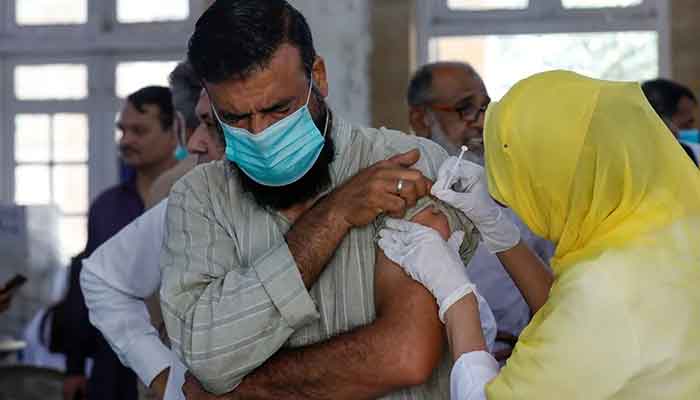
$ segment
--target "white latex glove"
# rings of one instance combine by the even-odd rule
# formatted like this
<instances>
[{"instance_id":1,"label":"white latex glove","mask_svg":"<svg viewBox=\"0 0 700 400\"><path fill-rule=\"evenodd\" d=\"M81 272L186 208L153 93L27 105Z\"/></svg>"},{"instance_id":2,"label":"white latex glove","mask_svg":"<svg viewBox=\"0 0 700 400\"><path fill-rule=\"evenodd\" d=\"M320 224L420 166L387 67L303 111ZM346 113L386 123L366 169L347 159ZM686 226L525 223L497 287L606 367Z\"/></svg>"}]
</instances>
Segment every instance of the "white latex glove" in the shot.
<instances>
[{"instance_id":1,"label":"white latex glove","mask_svg":"<svg viewBox=\"0 0 700 400\"><path fill-rule=\"evenodd\" d=\"M520 232L517 227L489 195L483 168L479 165L466 160L460 160L452 155L443 163L438 172L438 178L431 190L432 195L460 210L473 222L481 234L486 248L493 254L508 250L516 246L520 240ZM454 177L450 178L454 169ZM450 187L445 188L449 181ZM459 166L454 168L457 162Z\"/></svg>"},{"instance_id":2,"label":"white latex glove","mask_svg":"<svg viewBox=\"0 0 700 400\"><path fill-rule=\"evenodd\" d=\"M450 306L466 295L474 291L475 287L468 276L464 265L459 255L459 248L464 237L464 232L456 230L446 242L436 230L419 224L403 220L386 218L386 229L380 230L378 244L388 258L403 268L407 274L427 288L437 300L440 320L444 323L444 316Z\"/></svg>"},{"instance_id":3,"label":"white latex glove","mask_svg":"<svg viewBox=\"0 0 700 400\"><path fill-rule=\"evenodd\" d=\"M454 400L486 400L485 386L497 376L499 372L499 364L489 352L483 351L475 351L462 354L454 364L450 376L451 395L450 398Z\"/></svg>"}]
</instances>

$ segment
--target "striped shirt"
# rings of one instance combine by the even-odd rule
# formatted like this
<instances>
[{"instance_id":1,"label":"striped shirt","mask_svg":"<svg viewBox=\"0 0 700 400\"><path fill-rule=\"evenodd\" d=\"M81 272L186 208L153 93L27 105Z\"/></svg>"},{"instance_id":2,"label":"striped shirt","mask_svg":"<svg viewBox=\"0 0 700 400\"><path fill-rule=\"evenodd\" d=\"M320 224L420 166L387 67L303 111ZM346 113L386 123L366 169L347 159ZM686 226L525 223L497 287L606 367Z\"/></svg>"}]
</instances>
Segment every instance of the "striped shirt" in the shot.
<instances>
[{"instance_id":1,"label":"striped shirt","mask_svg":"<svg viewBox=\"0 0 700 400\"><path fill-rule=\"evenodd\" d=\"M317 281L308 292L283 236L292 227L283 214L258 206L250 195L241 189L237 172L224 161L200 165L175 185L169 198L166 222L166 236L161 261L163 276L161 295L163 314L173 348L209 392L222 393L232 390L242 379L282 347L298 347L316 343L372 322L375 318L374 287L375 238L382 221L349 231ZM331 174L331 190L373 163L415 148L420 149L421 158L414 167L433 180L447 153L436 145L426 140L394 131L353 127L336 116L331 133L335 146L335 158L329 167ZM449 357L445 357L427 384L393 393L386 399L449 399ZM462 247L466 264L476 245L476 231L464 215L442 204L436 204L446 214L452 228L468 231ZM435 200L427 197L408 213L407 219Z\"/></svg>"}]
</instances>

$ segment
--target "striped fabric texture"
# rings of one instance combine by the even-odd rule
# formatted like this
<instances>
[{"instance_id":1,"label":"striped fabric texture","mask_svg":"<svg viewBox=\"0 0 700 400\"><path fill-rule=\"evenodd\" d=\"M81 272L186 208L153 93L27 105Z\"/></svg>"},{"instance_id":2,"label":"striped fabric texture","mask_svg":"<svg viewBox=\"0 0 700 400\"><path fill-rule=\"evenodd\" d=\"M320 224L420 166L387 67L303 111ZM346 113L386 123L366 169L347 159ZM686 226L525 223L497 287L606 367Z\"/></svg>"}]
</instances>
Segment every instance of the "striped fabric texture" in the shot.
<instances>
[{"instance_id":1,"label":"striped fabric texture","mask_svg":"<svg viewBox=\"0 0 700 400\"><path fill-rule=\"evenodd\" d=\"M284 237L291 225L280 213L260 207L241 189L236 172L225 160L199 166L175 185L169 198L164 248L161 263L163 274L160 302L173 349L210 392L221 393L232 390L246 374L255 369L282 347L298 347L316 343L372 322L375 318L374 289L375 240L381 221L351 231L345 238L315 285L307 292ZM331 134L335 144L336 156L331 166L331 190L367 166L396 154L416 148L420 149L421 157L415 167L432 180L448 154L432 142L395 131L354 127L335 116ZM389 395L386 399L449 399L450 358L446 356L428 384L403 390ZM436 205L446 213L452 228L467 231L462 253L466 264L477 244L477 232L463 214L442 204ZM424 197L407 217L435 201Z\"/></svg>"}]
</instances>

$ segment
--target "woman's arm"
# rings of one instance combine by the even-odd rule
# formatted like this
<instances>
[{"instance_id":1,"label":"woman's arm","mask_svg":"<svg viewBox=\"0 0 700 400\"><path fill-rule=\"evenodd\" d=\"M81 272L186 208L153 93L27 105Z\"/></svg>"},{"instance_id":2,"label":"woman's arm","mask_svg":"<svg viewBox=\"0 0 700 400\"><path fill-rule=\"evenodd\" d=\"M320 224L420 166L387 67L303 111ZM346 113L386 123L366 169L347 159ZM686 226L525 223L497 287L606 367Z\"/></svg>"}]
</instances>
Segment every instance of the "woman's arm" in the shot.
<instances>
[{"instance_id":1,"label":"woman's arm","mask_svg":"<svg viewBox=\"0 0 700 400\"><path fill-rule=\"evenodd\" d=\"M496 254L499 259L527 302L533 315L543 306L547 299L553 282L553 277L551 273L544 264L532 251L529 247L521 241L514 247Z\"/></svg>"},{"instance_id":2,"label":"woman's arm","mask_svg":"<svg viewBox=\"0 0 700 400\"><path fill-rule=\"evenodd\" d=\"M479 315L478 303L475 294L472 292L459 300L450 307L445 314L445 327L452 356L454 361L457 361L462 354L474 351L486 351L486 344L482 333Z\"/></svg>"},{"instance_id":3,"label":"woman's arm","mask_svg":"<svg viewBox=\"0 0 700 400\"><path fill-rule=\"evenodd\" d=\"M452 305L445 314L445 324L450 350L455 363L452 370L450 380L451 399L458 400L485 400L485 386L499 373L499 365L493 356L486 351L486 345L480 328L479 319L478 302L474 293L470 293Z\"/></svg>"}]
</instances>

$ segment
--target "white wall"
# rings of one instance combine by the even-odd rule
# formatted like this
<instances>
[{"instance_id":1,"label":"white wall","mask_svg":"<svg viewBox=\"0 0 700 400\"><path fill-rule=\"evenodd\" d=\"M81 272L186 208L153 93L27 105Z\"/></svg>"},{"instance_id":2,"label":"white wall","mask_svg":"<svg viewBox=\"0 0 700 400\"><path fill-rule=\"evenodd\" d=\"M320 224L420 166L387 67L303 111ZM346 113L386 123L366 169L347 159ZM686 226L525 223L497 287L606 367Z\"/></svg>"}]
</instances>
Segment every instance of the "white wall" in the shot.
<instances>
[{"instance_id":1,"label":"white wall","mask_svg":"<svg viewBox=\"0 0 700 400\"><path fill-rule=\"evenodd\" d=\"M366 125L370 122L369 60L371 46L369 0L290 0L290 2L304 14L311 27L317 52L325 59L330 83L329 101L335 112L350 122Z\"/></svg>"}]
</instances>

